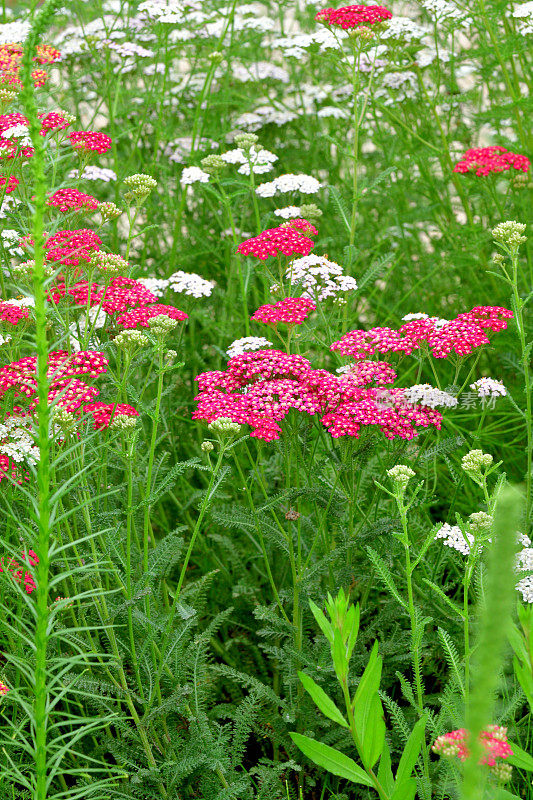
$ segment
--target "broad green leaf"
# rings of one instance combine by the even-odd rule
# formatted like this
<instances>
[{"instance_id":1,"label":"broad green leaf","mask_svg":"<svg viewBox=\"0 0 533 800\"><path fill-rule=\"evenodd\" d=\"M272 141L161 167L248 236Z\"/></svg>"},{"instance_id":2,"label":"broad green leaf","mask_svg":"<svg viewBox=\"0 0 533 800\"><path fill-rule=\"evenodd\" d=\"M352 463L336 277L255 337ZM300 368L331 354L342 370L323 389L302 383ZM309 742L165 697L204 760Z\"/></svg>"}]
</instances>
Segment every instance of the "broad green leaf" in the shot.
<instances>
[{"instance_id":1,"label":"broad green leaf","mask_svg":"<svg viewBox=\"0 0 533 800\"><path fill-rule=\"evenodd\" d=\"M374 646L368 663L356 691L353 704L354 719L362 750L360 754L365 762L374 765L382 751L385 733L385 725L382 706L378 694L381 676L382 660L378 653L377 641Z\"/></svg>"},{"instance_id":2,"label":"broad green leaf","mask_svg":"<svg viewBox=\"0 0 533 800\"><path fill-rule=\"evenodd\" d=\"M310 609L314 616L316 621L322 632L331 645L333 644L334 635L333 633L333 629L330 623L326 618L324 614L318 606L314 602L310 601L309 603Z\"/></svg>"},{"instance_id":3,"label":"broad green leaf","mask_svg":"<svg viewBox=\"0 0 533 800\"><path fill-rule=\"evenodd\" d=\"M404 748L396 774L396 783L401 784L410 778L417 760L424 741L424 737L426 721L426 717L422 717L415 725Z\"/></svg>"},{"instance_id":4,"label":"broad green leaf","mask_svg":"<svg viewBox=\"0 0 533 800\"><path fill-rule=\"evenodd\" d=\"M417 788L417 781L413 778L408 778L407 780L395 785L394 791L391 797L391 800L414 800Z\"/></svg>"},{"instance_id":5,"label":"broad green leaf","mask_svg":"<svg viewBox=\"0 0 533 800\"><path fill-rule=\"evenodd\" d=\"M492 800L522 800L518 795L511 793L506 790L502 788L496 788L495 792L492 796Z\"/></svg>"},{"instance_id":6,"label":"broad green leaf","mask_svg":"<svg viewBox=\"0 0 533 800\"><path fill-rule=\"evenodd\" d=\"M308 737L297 733L291 733L290 735L293 741L297 746L311 761L335 775L346 779L356 783L368 786L373 786L372 782L365 772L357 763L347 756L331 747Z\"/></svg>"},{"instance_id":7,"label":"broad green leaf","mask_svg":"<svg viewBox=\"0 0 533 800\"><path fill-rule=\"evenodd\" d=\"M523 750L517 745L511 742L508 743L514 753L505 760L517 768L532 772L533 772L533 758L530 754Z\"/></svg>"},{"instance_id":8,"label":"broad green leaf","mask_svg":"<svg viewBox=\"0 0 533 800\"><path fill-rule=\"evenodd\" d=\"M321 712L331 720L344 727L349 727L341 712L333 701L329 697L326 693L311 677L300 671L298 675L304 687L311 697Z\"/></svg>"},{"instance_id":9,"label":"broad green leaf","mask_svg":"<svg viewBox=\"0 0 533 800\"><path fill-rule=\"evenodd\" d=\"M391 758L389 744L385 740L384 742L377 775L379 781L384 787L388 794L392 793L394 786L394 779L391 767Z\"/></svg>"}]
</instances>

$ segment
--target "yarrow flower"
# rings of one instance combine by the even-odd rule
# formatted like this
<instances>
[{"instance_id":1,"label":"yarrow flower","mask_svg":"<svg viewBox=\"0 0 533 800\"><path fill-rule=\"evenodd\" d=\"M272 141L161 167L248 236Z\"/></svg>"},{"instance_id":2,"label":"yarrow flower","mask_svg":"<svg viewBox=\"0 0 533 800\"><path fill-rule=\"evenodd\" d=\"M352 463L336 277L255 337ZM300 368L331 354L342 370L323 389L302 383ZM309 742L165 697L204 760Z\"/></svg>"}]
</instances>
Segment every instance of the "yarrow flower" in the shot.
<instances>
[{"instance_id":1,"label":"yarrow flower","mask_svg":"<svg viewBox=\"0 0 533 800\"><path fill-rule=\"evenodd\" d=\"M272 304L267 304L258 308L251 318L251 320L262 322L266 324L275 326L281 322L290 326L302 323L308 316L310 311L316 310L315 304L310 300L306 298L293 298L289 297Z\"/></svg>"},{"instance_id":2,"label":"yarrow flower","mask_svg":"<svg viewBox=\"0 0 533 800\"><path fill-rule=\"evenodd\" d=\"M220 417L229 417L235 422L252 426L251 436L268 441L279 438L281 431L280 423L291 409L312 415L319 414L322 423L334 438L345 436L358 437L361 427L376 425L389 439L398 438L410 439L417 435L417 427L441 426L442 416L438 411L404 404L402 389L388 389L390 402L385 406L379 402L381 384L395 381L395 371L385 362L359 362L347 373L338 377L324 370L313 370L309 361L301 356L287 354L277 350L258 350L231 357L226 371L204 373L197 378L200 392L196 399L198 406L192 417L210 422Z\"/></svg>"},{"instance_id":3,"label":"yarrow flower","mask_svg":"<svg viewBox=\"0 0 533 800\"><path fill-rule=\"evenodd\" d=\"M462 158L454 167L453 171L456 173L474 173L478 176L484 176L508 171L512 169L526 173L530 168L530 160L525 156L507 151L503 146L491 146L483 148L476 148L468 150Z\"/></svg>"},{"instance_id":4,"label":"yarrow flower","mask_svg":"<svg viewBox=\"0 0 533 800\"><path fill-rule=\"evenodd\" d=\"M57 208L64 213L70 210L79 210L83 209L87 211L96 210L99 204L97 199L90 195L81 193L79 190L72 188L66 188L56 191L48 200L46 205Z\"/></svg>"},{"instance_id":5,"label":"yarrow flower","mask_svg":"<svg viewBox=\"0 0 533 800\"><path fill-rule=\"evenodd\" d=\"M262 198L273 197L278 194L298 191L303 194L315 194L321 189L321 183L313 177L305 174L284 174L274 179L273 181L261 184L256 187L256 194Z\"/></svg>"},{"instance_id":6,"label":"yarrow flower","mask_svg":"<svg viewBox=\"0 0 533 800\"><path fill-rule=\"evenodd\" d=\"M501 762L514 754L507 740L507 728L495 725L490 725L480 733L479 740L484 754L481 757L479 763L486 765L493 770L497 777L502 781L510 779L512 767ZM432 747L433 752L448 758L458 757L460 761L465 761L469 756L469 732L463 728L438 736Z\"/></svg>"},{"instance_id":7,"label":"yarrow flower","mask_svg":"<svg viewBox=\"0 0 533 800\"><path fill-rule=\"evenodd\" d=\"M115 417L119 416L134 417L138 416L138 411L130 405L118 403L114 404L109 404L98 402L85 405L83 409L84 413L92 416L94 429L100 430L109 427Z\"/></svg>"},{"instance_id":8,"label":"yarrow flower","mask_svg":"<svg viewBox=\"0 0 533 800\"><path fill-rule=\"evenodd\" d=\"M193 166L183 169L180 179L180 184L183 186L191 185L198 182L203 183L208 183L209 181L210 175L199 167Z\"/></svg>"},{"instance_id":9,"label":"yarrow flower","mask_svg":"<svg viewBox=\"0 0 533 800\"><path fill-rule=\"evenodd\" d=\"M33 575L22 566L13 558L9 558L6 563L3 556L0 559L0 573L9 572L16 583L23 585L27 594L31 594L36 588L36 584ZM23 552L21 555L22 560L29 563L30 566L35 566L39 563L39 559L34 550L30 549L27 553Z\"/></svg>"},{"instance_id":10,"label":"yarrow flower","mask_svg":"<svg viewBox=\"0 0 533 800\"><path fill-rule=\"evenodd\" d=\"M303 297L322 301L330 297L337 297L339 294L357 290L357 281L350 276L344 275L342 267L324 256L319 256L313 253L301 258L296 259L289 264L285 273L285 277L291 284L300 286L304 288Z\"/></svg>"},{"instance_id":11,"label":"yarrow flower","mask_svg":"<svg viewBox=\"0 0 533 800\"><path fill-rule=\"evenodd\" d=\"M167 281L168 286L175 292L185 294L197 298L210 296L217 283L203 278L199 275L195 273L188 273L178 270L169 277Z\"/></svg>"},{"instance_id":12,"label":"yarrow flower","mask_svg":"<svg viewBox=\"0 0 533 800\"><path fill-rule=\"evenodd\" d=\"M81 153L90 154L94 153L103 154L111 148L112 140L109 136L100 132L84 131L75 131L69 135L69 139L72 146Z\"/></svg>"},{"instance_id":13,"label":"yarrow flower","mask_svg":"<svg viewBox=\"0 0 533 800\"><path fill-rule=\"evenodd\" d=\"M387 474L392 481L404 487L408 484L409 480L416 474L411 468L405 465L399 464L387 470Z\"/></svg>"},{"instance_id":14,"label":"yarrow flower","mask_svg":"<svg viewBox=\"0 0 533 800\"><path fill-rule=\"evenodd\" d=\"M352 5L336 9L332 8L327 8L320 11L315 15L315 20L329 25L338 26L345 30L356 28L360 26L371 26L392 18L392 13L382 6L374 5L369 6L361 5Z\"/></svg>"},{"instance_id":15,"label":"yarrow flower","mask_svg":"<svg viewBox=\"0 0 533 800\"><path fill-rule=\"evenodd\" d=\"M229 164L241 164L238 170L239 174L250 175L250 164L255 174L262 174L273 170L273 163L278 160L278 156L264 149L257 150L253 145L246 151L241 148L234 149L221 155L222 160Z\"/></svg>"},{"instance_id":16,"label":"yarrow flower","mask_svg":"<svg viewBox=\"0 0 533 800\"><path fill-rule=\"evenodd\" d=\"M80 229L78 230L62 230L50 237L45 242L46 258L48 262L58 262L65 265L78 266L81 261L89 262L91 257L91 253L99 250L102 243L101 239L91 229ZM32 240L27 240L25 244L33 244Z\"/></svg>"},{"instance_id":17,"label":"yarrow flower","mask_svg":"<svg viewBox=\"0 0 533 800\"><path fill-rule=\"evenodd\" d=\"M446 546L456 550L464 555L469 555L475 540L474 535L468 531L463 532L459 526L452 526L444 522L435 535L435 539L443 539L443 544Z\"/></svg>"},{"instance_id":18,"label":"yarrow flower","mask_svg":"<svg viewBox=\"0 0 533 800\"><path fill-rule=\"evenodd\" d=\"M470 389L477 392L479 398L486 398L488 397L493 398L507 396L507 389L501 381L487 377L482 377L470 385Z\"/></svg>"},{"instance_id":19,"label":"yarrow flower","mask_svg":"<svg viewBox=\"0 0 533 800\"><path fill-rule=\"evenodd\" d=\"M418 384L404 389L404 396L407 403L420 403L425 406L430 408L445 407L452 408L457 406L458 401L456 397L446 392L433 387L429 384Z\"/></svg>"},{"instance_id":20,"label":"yarrow flower","mask_svg":"<svg viewBox=\"0 0 533 800\"><path fill-rule=\"evenodd\" d=\"M409 355L423 347L428 347L434 358L446 358L453 353L460 356L469 355L474 349L490 343L487 331L497 332L507 327L506 320L513 317L512 311L500 307L480 306L459 315L453 320L443 321L434 318L412 319L396 330L388 328L373 328L368 331L357 330L346 333L342 338L331 345L330 350L337 350L343 355L349 355L355 359L363 359L375 353L385 353L394 352Z\"/></svg>"},{"instance_id":21,"label":"yarrow flower","mask_svg":"<svg viewBox=\"0 0 533 800\"><path fill-rule=\"evenodd\" d=\"M270 341L263 337L243 337L231 343L226 352L229 358L233 358L234 356L241 355L246 352L257 350L273 346Z\"/></svg>"},{"instance_id":22,"label":"yarrow flower","mask_svg":"<svg viewBox=\"0 0 533 800\"><path fill-rule=\"evenodd\" d=\"M9 687L4 683L0 679L0 697L5 696L9 691Z\"/></svg>"},{"instance_id":23,"label":"yarrow flower","mask_svg":"<svg viewBox=\"0 0 533 800\"><path fill-rule=\"evenodd\" d=\"M0 175L0 189L3 189L5 187L4 191L7 196L16 189L19 184L19 180L14 176L10 175L8 179L5 175Z\"/></svg>"},{"instance_id":24,"label":"yarrow flower","mask_svg":"<svg viewBox=\"0 0 533 800\"><path fill-rule=\"evenodd\" d=\"M173 306L157 304L140 307L117 317L117 324L125 328L134 328L138 325L145 327L150 327L149 321L158 316L164 316L177 321L183 321L188 319L188 315Z\"/></svg>"},{"instance_id":25,"label":"yarrow flower","mask_svg":"<svg viewBox=\"0 0 533 800\"><path fill-rule=\"evenodd\" d=\"M306 233L317 236L318 232L311 224L304 220L293 220L278 227L266 230L257 236L246 240L239 245L237 252L243 255L252 255L264 261L271 256L275 256L281 253L288 257L295 254L308 255L314 246L314 241L298 232L299 223L304 222L306 226Z\"/></svg>"},{"instance_id":26,"label":"yarrow flower","mask_svg":"<svg viewBox=\"0 0 533 800\"><path fill-rule=\"evenodd\" d=\"M15 326L23 319L28 319L29 314L26 308L14 304L10 302L5 302L0 300L0 323L6 323Z\"/></svg>"}]
</instances>

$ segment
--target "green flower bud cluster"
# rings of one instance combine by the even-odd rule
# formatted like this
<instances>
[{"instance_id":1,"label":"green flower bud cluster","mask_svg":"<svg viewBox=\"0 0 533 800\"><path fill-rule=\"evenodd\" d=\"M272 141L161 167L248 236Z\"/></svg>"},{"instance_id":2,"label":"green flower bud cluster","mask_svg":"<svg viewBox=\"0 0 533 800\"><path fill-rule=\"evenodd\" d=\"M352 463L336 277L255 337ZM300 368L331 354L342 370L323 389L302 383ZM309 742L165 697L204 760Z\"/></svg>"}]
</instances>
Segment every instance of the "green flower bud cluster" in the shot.
<instances>
[{"instance_id":1,"label":"green flower bud cluster","mask_svg":"<svg viewBox=\"0 0 533 800\"><path fill-rule=\"evenodd\" d=\"M164 314L160 314L148 320L148 324L153 334L158 337L163 337L169 334L178 324L178 320L173 319Z\"/></svg>"},{"instance_id":2,"label":"green flower bud cluster","mask_svg":"<svg viewBox=\"0 0 533 800\"><path fill-rule=\"evenodd\" d=\"M202 452L208 453L212 452L214 448L214 444L212 442L208 441L204 441L203 443L202 441L201 448Z\"/></svg>"},{"instance_id":3,"label":"green flower bud cluster","mask_svg":"<svg viewBox=\"0 0 533 800\"><path fill-rule=\"evenodd\" d=\"M225 417L220 417L208 425L209 430L221 437L227 438L239 435L242 425L235 423L229 418Z\"/></svg>"},{"instance_id":4,"label":"green flower bud cluster","mask_svg":"<svg viewBox=\"0 0 533 800\"><path fill-rule=\"evenodd\" d=\"M216 176L229 165L227 163L220 155L213 154L205 157L201 161L201 165L203 170L210 175Z\"/></svg>"},{"instance_id":5,"label":"green flower bud cluster","mask_svg":"<svg viewBox=\"0 0 533 800\"><path fill-rule=\"evenodd\" d=\"M492 235L495 241L508 245L510 247L518 248L522 244L527 241L527 237L523 235L526 229L526 224L514 221L506 221L498 224L492 231Z\"/></svg>"},{"instance_id":6,"label":"green flower bud cluster","mask_svg":"<svg viewBox=\"0 0 533 800\"><path fill-rule=\"evenodd\" d=\"M137 425L137 421L136 417L123 414L116 414L111 421L110 426L111 429L124 433L130 433L136 430Z\"/></svg>"},{"instance_id":7,"label":"green flower bud cluster","mask_svg":"<svg viewBox=\"0 0 533 800\"><path fill-rule=\"evenodd\" d=\"M492 465L493 461L492 455L483 453L483 451L479 449L470 450L465 456L463 456L461 464L462 468L470 477L478 482L482 480L483 473Z\"/></svg>"},{"instance_id":8,"label":"green flower bud cluster","mask_svg":"<svg viewBox=\"0 0 533 800\"><path fill-rule=\"evenodd\" d=\"M387 474L393 482L405 488L411 478L415 476L415 472L411 468L405 465L399 464L387 470Z\"/></svg>"},{"instance_id":9,"label":"green flower bud cluster","mask_svg":"<svg viewBox=\"0 0 533 800\"><path fill-rule=\"evenodd\" d=\"M134 201L141 203L148 197L152 190L156 188L157 182L154 178L146 174L140 173L124 178L124 184L128 190L123 197L129 202Z\"/></svg>"},{"instance_id":10,"label":"green flower bud cluster","mask_svg":"<svg viewBox=\"0 0 533 800\"><path fill-rule=\"evenodd\" d=\"M147 336L140 331L129 329L123 331L115 337L113 341L119 348L130 352L138 348L144 347L149 344L149 340Z\"/></svg>"},{"instance_id":11,"label":"green flower bud cluster","mask_svg":"<svg viewBox=\"0 0 533 800\"><path fill-rule=\"evenodd\" d=\"M243 132L235 135L234 140L236 147L240 148L245 151L249 151L251 147L257 144L259 138L256 134Z\"/></svg>"},{"instance_id":12,"label":"green flower bud cluster","mask_svg":"<svg viewBox=\"0 0 533 800\"><path fill-rule=\"evenodd\" d=\"M119 217L123 212L112 202L100 202L98 205L98 210L102 217L103 222L111 221Z\"/></svg>"},{"instance_id":13,"label":"green flower bud cluster","mask_svg":"<svg viewBox=\"0 0 533 800\"><path fill-rule=\"evenodd\" d=\"M493 523L493 517L485 512L481 511L470 514L468 520L470 532L475 536L485 536L491 531Z\"/></svg>"},{"instance_id":14,"label":"green flower bud cluster","mask_svg":"<svg viewBox=\"0 0 533 800\"><path fill-rule=\"evenodd\" d=\"M110 253L96 252L91 255L89 267L95 269L111 277L115 277L129 272L130 267L127 261L126 261L118 254Z\"/></svg>"},{"instance_id":15,"label":"green flower bud cluster","mask_svg":"<svg viewBox=\"0 0 533 800\"><path fill-rule=\"evenodd\" d=\"M316 204L305 204L300 206L301 217L307 220L312 223L319 220L323 213Z\"/></svg>"},{"instance_id":16,"label":"green flower bud cluster","mask_svg":"<svg viewBox=\"0 0 533 800\"><path fill-rule=\"evenodd\" d=\"M12 267L11 268L13 275L18 281L27 282L33 282L33 275L35 264L35 260L30 260ZM44 275L47 277L52 277L54 270L50 265L44 264L43 267Z\"/></svg>"}]
</instances>

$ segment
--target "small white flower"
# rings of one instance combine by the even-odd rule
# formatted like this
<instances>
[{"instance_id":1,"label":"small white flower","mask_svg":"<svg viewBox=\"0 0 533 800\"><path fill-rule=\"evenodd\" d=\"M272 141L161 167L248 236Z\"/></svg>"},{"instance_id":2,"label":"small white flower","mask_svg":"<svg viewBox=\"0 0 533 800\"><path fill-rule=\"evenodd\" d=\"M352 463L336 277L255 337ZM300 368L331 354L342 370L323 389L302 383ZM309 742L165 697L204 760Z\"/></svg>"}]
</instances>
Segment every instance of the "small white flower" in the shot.
<instances>
[{"instance_id":1,"label":"small white flower","mask_svg":"<svg viewBox=\"0 0 533 800\"><path fill-rule=\"evenodd\" d=\"M180 180L181 185L184 186L190 185L198 182L203 183L208 183L210 175L198 167L194 166L184 168Z\"/></svg>"},{"instance_id":2,"label":"small white flower","mask_svg":"<svg viewBox=\"0 0 533 800\"><path fill-rule=\"evenodd\" d=\"M117 175L112 169L99 167L95 165L89 165L84 168L81 178L85 180L101 180L106 182L117 181ZM79 171L75 169L68 172L68 177L73 178L79 178Z\"/></svg>"},{"instance_id":3,"label":"small white flower","mask_svg":"<svg viewBox=\"0 0 533 800\"><path fill-rule=\"evenodd\" d=\"M231 343L227 350L227 354L229 358L233 358L235 356L243 354L244 352L257 350L273 346L270 341L263 337L245 337L238 339Z\"/></svg>"},{"instance_id":4,"label":"small white flower","mask_svg":"<svg viewBox=\"0 0 533 800\"><path fill-rule=\"evenodd\" d=\"M144 277L140 278L135 279L147 288L153 294L157 297L163 297L169 285L169 280L152 277Z\"/></svg>"},{"instance_id":5,"label":"small white flower","mask_svg":"<svg viewBox=\"0 0 533 800\"><path fill-rule=\"evenodd\" d=\"M261 197L272 197L278 194L298 191L304 194L315 194L320 190L321 184L318 180L311 176L302 173L298 174L286 174L279 176L272 181L267 183L261 184L256 188L256 194Z\"/></svg>"},{"instance_id":6,"label":"small white flower","mask_svg":"<svg viewBox=\"0 0 533 800\"><path fill-rule=\"evenodd\" d=\"M458 401L456 397L446 392L433 387L429 384L418 384L404 389L404 398L410 404L415 404L419 403L430 408L445 407L452 408L457 406Z\"/></svg>"},{"instance_id":7,"label":"small white flower","mask_svg":"<svg viewBox=\"0 0 533 800\"><path fill-rule=\"evenodd\" d=\"M429 315L425 313L419 312L415 313L410 313L402 317L402 320L407 322L409 321L427 319L429 318Z\"/></svg>"},{"instance_id":8,"label":"small white flower","mask_svg":"<svg viewBox=\"0 0 533 800\"><path fill-rule=\"evenodd\" d=\"M477 392L479 398L489 397L494 398L507 395L507 391L504 385L501 381L487 377L483 377L469 385L472 390Z\"/></svg>"},{"instance_id":9,"label":"small white flower","mask_svg":"<svg viewBox=\"0 0 533 800\"><path fill-rule=\"evenodd\" d=\"M187 273L181 270L172 274L168 280L168 284L172 290L178 293L182 293L196 298L203 297L208 297L211 295L216 283L212 281L203 278L199 275L194 273Z\"/></svg>"},{"instance_id":10,"label":"small white flower","mask_svg":"<svg viewBox=\"0 0 533 800\"><path fill-rule=\"evenodd\" d=\"M516 585L516 590L520 592L525 603L533 603L533 575L530 575L520 580Z\"/></svg>"},{"instance_id":11,"label":"small white flower","mask_svg":"<svg viewBox=\"0 0 533 800\"><path fill-rule=\"evenodd\" d=\"M288 206L283 208L274 210L274 214L279 217L286 219L297 218L301 216L301 211L300 207L296 206Z\"/></svg>"},{"instance_id":12,"label":"small white flower","mask_svg":"<svg viewBox=\"0 0 533 800\"><path fill-rule=\"evenodd\" d=\"M444 545L456 550L464 555L469 555L470 553L471 546L474 542L474 536L466 531L464 535L459 526L451 526L447 523L444 523L437 532L434 539L443 539L443 543Z\"/></svg>"},{"instance_id":13,"label":"small white flower","mask_svg":"<svg viewBox=\"0 0 533 800\"><path fill-rule=\"evenodd\" d=\"M238 170L239 174L250 175L250 162L252 166L254 174L262 174L273 170L273 163L278 160L278 156L264 149L257 150L253 145L250 149L248 156L242 148L237 148L221 155L221 157L226 163L233 164L241 164Z\"/></svg>"}]
</instances>

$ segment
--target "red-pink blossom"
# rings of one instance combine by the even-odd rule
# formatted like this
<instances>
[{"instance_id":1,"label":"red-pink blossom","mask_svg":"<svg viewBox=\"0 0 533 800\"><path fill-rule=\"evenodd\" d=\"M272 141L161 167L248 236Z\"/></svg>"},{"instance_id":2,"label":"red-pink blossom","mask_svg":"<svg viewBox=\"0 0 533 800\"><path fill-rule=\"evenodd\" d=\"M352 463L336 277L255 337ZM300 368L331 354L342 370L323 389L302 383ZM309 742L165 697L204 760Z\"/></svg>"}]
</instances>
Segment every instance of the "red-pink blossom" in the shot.
<instances>
[{"instance_id":1,"label":"red-pink blossom","mask_svg":"<svg viewBox=\"0 0 533 800\"><path fill-rule=\"evenodd\" d=\"M108 135L99 132L85 131L76 131L69 134L69 139L73 147L81 152L90 153L97 153L102 154L106 152L111 148L112 140Z\"/></svg>"},{"instance_id":2,"label":"red-pink blossom","mask_svg":"<svg viewBox=\"0 0 533 800\"><path fill-rule=\"evenodd\" d=\"M48 206L58 208L61 212L65 213L71 210L96 210L98 207L98 200L91 195L85 194L74 188L62 188L51 195L47 202Z\"/></svg>"},{"instance_id":3,"label":"red-pink blossom","mask_svg":"<svg viewBox=\"0 0 533 800\"><path fill-rule=\"evenodd\" d=\"M17 306L10 303L0 301L0 322L8 323L15 326L23 319L28 319L29 315L27 308Z\"/></svg>"},{"instance_id":4,"label":"red-pink blossom","mask_svg":"<svg viewBox=\"0 0 533 800\"><path fill-rule=\"evenodd\" d=\"M310 300L306 298L295 298L289 297L272 304L266 304L258 308L251 318L251 320L262 322L266 324L275 326L281 322L291 326L302 323L308 316L310 311L316 310L315 304Z\"/></svg>"},{"instance_id":5,"label":"red-pink blossom","mask_svg":"<svg viewBox=\"0 0 533 800\"><path fill-rule=\"evenodd\" d=\"M103 310L109 314L122 313L139 305L145 305L152 304L157 302L157 297L150 292L143 284L133 279L120 276L114 279L106 290L102 304Z\"/></svg>"},{"instance_id":6,"label":"red-pink blossom","mask_svg":"<svg viewBox=\"0 0 533 800\"><path fill-rule=\"evenodd\" d=\"M64 118L59 112L49 112L38 115L42 125L40 133L44 136L49 132L66 129L71 123Z\"/></svg>"},{"instance_id":7,"label":"red-pink blossom","mask_svg":"<svg viewBox=\"0 0 533 800\"><path fill-rule=\"evenodd\" d=\"M137 327L137 325L144 327L149 327L149 320L159 315L163 315L179 321L183 321L188 319L188 315L173 306L160 304L142 306L119 316L116 321L118 325L128 329Z\"/></svg>"},{"instance_id":8,"label":"red-pink blossom","mask_svg":"<svg viewBox=\"0 0 533 800\"><path fill-rule=\"evenodd\" d=\"M5 175L0 175L0 188L5 187L5 194L7 195L14 191L19 184L19 180L14 176L10 175L8 179Z\"/></svg>"},{"instance_id":9,"label":"red-pink blossom","mask_svg":"<svg viewBox=\"0 0 533 800\"><path fill-rule=\"evenodd\" d=\"M467 150L464 156L456 164L453 171L457 173L474 173L478 176L483 176L500 173L512 169L523 172L528 172L530 168L530 161L526 156L508 151L502 146L496 146L480 148L475 148Z\"/></svg>"},{"instance_id":10,"label":"red-pink blossom","mask_svg":"<svg viewBox=\"0 0 533 800\"><path fill-rule=\"evenodd\" d=\"M495 725L491 725L480 733L479 739L485 752L479 763L494 767L497 759L505 759L514 754L507 740L507 728ZM449 732L438 737L432 747L433 751L447 757L457 756L462 761L466 760L469 755L468 743L469 733L465 728Z\"/></svg>"},{"instance_id":11,"label":"red-pink blossom","mask_svg":"<svg viewBox=\"0 0 533 800\"><path fill-rule=\"evenodd\" d=\"M121 415L130 417L139 415L136 409L129 405L120 403L116 404L107 404L100 402L88 404L84 406L84 413L89 414L93 417L93 425L95 429L104 429L108 427L113 418Z\"/></svg>"},{"instance_id":12,"label":"red-pink blossom","mask_svg":"<svg viewBox=\"0 0 533 800\"><path fill-rule=\"evenodd\" d=\"M92 252L100 250L100 246L102 242L95 232L89 229L80 229L76 230L61 230L49 238L45 243L46 257L49 262L58 262L62 264L75 266L79 265L80 261L89 262ZM32 239L26 239L22 242L28 244L33 244Z\"/></svg>"},{"instance_id":13,"label":"red-pink blossom","mask_svg":"<svg viewBox=\"0 0 533 800\"><path fill-rule=\"evenodd\" d=\"M269 256L275 256L281 253L288 257L295 254L308 255L314 246L314 242L306 236L299 232L296 228L301 228L304 222L306 233L316 235L316 228L304 220L297 220L297 224L284 224L275 228L265 230L257 236L247 239L239 245L237 252L243 255L253 255L262 260L266 260Z\"/></svg>"},{"instance_id":14,"label":"red-pink blossom","mask_svg":"<svg viewBox=\"0 0 533 800\"><path fill-rule=\"evenodd\" d=\"M0 574L6 571L10 572L14 580L25 587L26 593L30 594L35 590L36 586L33 576L18 563L14 558L10 557L6 564L4 561L4 557L0 557ZM28 554L22 553L22 560L28 560L31 566L36 566L39 562L37 555L33 550L29 550ZM1 476L1 467L0 474Z\"/></svg>"},{"instance_id":15,"label":"red-pink blossom","mask_svg":"<svg viewBox=\"0 0 533 800\"><path fill-rule=\"evenodd\" d=\"M392 13L384 7L377 5L351 5L346 7L336 8L327 8L320 11L315 15L315 20L323 22L330 25L338 26L345 30L359 27L360 26L370 26L392 18Z\"/></svg>"}]
</instances>

